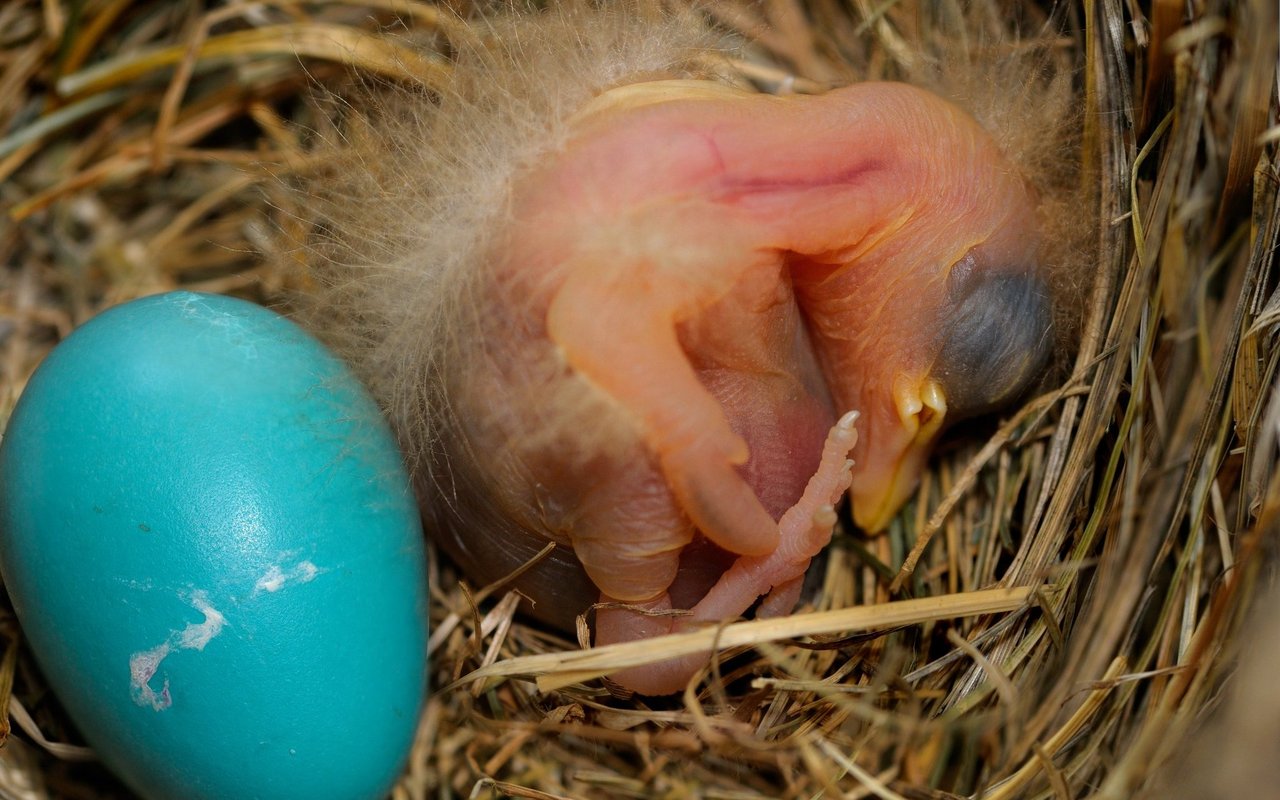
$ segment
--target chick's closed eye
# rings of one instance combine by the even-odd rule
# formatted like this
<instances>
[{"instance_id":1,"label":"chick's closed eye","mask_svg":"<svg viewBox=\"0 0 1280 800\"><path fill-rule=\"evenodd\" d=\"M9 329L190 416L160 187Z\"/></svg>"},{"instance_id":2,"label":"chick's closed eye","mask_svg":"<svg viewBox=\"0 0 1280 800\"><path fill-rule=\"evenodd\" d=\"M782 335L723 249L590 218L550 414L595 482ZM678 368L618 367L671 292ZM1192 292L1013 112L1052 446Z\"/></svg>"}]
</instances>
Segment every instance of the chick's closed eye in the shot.
<instances>
[{"instance_id":1,"label":"chick's closed eye","mask_svg":"<svg viewBox=\"0 0 1280 800\"><path fill-rule=\"evenodd\" d=\"M1021 268L1012 270L998 269L981 271L953 270L950 279L950 303L944 314L941 349L932 370L944 388L953 420L985 413L996 409L1016 398L1040 373L1050 358L1053 349L1051 300L1047 283L1035 269Z\"/></svg>"}]
</instances>

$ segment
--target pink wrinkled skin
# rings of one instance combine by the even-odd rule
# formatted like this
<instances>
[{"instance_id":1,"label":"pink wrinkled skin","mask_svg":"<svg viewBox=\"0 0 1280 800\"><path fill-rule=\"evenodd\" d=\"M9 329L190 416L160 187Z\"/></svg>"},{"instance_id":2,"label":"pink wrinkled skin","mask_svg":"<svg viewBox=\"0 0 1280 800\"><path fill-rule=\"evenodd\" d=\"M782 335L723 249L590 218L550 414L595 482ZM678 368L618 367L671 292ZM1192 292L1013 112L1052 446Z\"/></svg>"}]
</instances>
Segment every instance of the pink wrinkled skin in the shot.
<instances>
[{"instance_id":1,"label":"pink wrinkled skin","mask_svg":"<svg viewBox=\"0 0 1280 800\"><path fill-rule=\"evenodd\" d=\"M963 112L932 94L905 85L866 83L811 97L772 97L694 82L668 82L607 93L576 115L566 144L520 174L512 193L510 222L494 251L486 300L508 311L489 320L475 359L452 380L461 436L444 458L475 465L446 497L472 525L442 522L444 547L471 572L496 577L550 539L563 547L518 583L543 616L564 623L596 602L611 604L596 614L596 643L628 641L743 615L764 596L758 614L790 613L809 562L831 538L835 506L848 489L855 517L864 528L882 527L910 491L948 412L947 386L937 365L958 281L1035 266L1039 244L1032 194L988 134ZM615 677L621 685L647 695L680 691L706 657L635 668ZM563 427L550 412L568 386L589 402L578 426ZM474 514L466 507L476 483L484 484L485 507ZM690 608L691 616L645 614Z\"/></svg>"}]
</instances>

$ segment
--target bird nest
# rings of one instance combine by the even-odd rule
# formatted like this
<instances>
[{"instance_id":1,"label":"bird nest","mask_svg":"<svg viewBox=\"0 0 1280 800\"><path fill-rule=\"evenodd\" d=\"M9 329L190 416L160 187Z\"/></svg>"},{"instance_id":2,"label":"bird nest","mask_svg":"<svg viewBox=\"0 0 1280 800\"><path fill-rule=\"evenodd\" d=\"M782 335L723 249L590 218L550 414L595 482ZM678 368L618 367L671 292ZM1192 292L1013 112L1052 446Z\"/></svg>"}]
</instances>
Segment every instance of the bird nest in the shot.
<instances>
[{"instance_id":1,"label":"bird nest","mask_svg":"<svg viewBox=\"0 0 1280 800\"><path fill-rule=\"evenodd\" d=\"M1280 502L1280 401L1275 393L1280 297L1273 263L1280 241L1275 0L1256 0L1153 3L893 0L724 0L694 6L707 28L738 43L716 68L764 92L808 92L866 77L938 78L972 102L1042 91L1048 73L1074 107L1017 144L1025 159L1060 162L1074 201L1056 210L1074 278L1065 281L1070 335L1053 380L1021 407L953 432L935 456L916 494L883 534L867 538L844 520L795 615L700 629L644 643L591 649L585 623L574 638L524 618L521 595L502 584L471 586L442 557L431 558L431 693L396 797L1012 798L1261 796L1251 770L1271 770L1276 733L1250 722L1280 716L1280 696L1247 660L1232 682L1242 651L1275 649L1271 631L1244 625L1267 582ZM0 420L6 419L30 374L55 343L101 308L175 287L240 295L288 311L316 287L305 248L314 219L295 182L328 168L317 142L342 140L315 89L340 102L403 83L426 87L448 71L461 41L487 36L489 23L471 9L405 0L232 4L26 1L0 6L0 254ZM25 650L16 618L0 613L0 719L17 723L0 755L0 796L19 798L128 796L83 746ZM714 647L718 653L681 696L630 698L607 679L617 669ZM1034 74L999 69L965 80L961 71L982 63L1034 68ZM689 9L655 0L632 10L643 16ZM1196 735L1219 706L1216 735ZM335 718L333 736L361 737Z\"/></svg>"}]
</instances>

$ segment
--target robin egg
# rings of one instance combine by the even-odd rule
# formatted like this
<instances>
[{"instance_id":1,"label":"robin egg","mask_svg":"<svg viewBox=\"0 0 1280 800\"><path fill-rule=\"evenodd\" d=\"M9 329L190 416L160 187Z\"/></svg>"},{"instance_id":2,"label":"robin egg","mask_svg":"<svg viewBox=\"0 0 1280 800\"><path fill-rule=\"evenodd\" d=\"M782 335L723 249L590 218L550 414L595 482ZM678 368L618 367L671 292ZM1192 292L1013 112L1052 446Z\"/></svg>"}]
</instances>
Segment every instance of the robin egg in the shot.
<instances>
[{"instance_id":1,"label":"robin egg","mask_svg":"<svg viewBox=\"0 0 1280 800\"><path fill-rule=\"evenodd\" d=\"M343 364L293 323L252 303L225 297L180 292L140 299L105 312L76 331L50 354L26 388L0 444L0 569L27 641L55 693L103 761L146 798L358 798L384 795L403 766L424 694L427 626L426 567L418 512L398 450L377 406Z\"/></svg>"}]
</instances>

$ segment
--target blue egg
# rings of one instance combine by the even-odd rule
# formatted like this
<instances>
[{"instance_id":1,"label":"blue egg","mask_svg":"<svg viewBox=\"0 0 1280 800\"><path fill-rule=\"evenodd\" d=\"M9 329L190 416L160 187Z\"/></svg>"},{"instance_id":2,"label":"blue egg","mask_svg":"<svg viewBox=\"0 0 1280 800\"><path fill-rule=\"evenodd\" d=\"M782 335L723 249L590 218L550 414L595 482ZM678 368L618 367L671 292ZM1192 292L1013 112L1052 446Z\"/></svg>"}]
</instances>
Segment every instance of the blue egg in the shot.
<instances>
[{"instance_id":1,"label":"blue egg","mask_svg":"<svg viewBox=\"0 0 1280 800\"><path fill-rule=\"evenodd\" d=\"M293 323L259 306L226 297L179 292L142 299L107 311L80 328L49 355L26 388L0 444L0 570L28 642L52 687L103 761L146 798L375 798L387 793L404 764L425 692L427 619L426 564L418 513L395 441L373 401L342 363Z\"/></svg>"}]
</instances>

